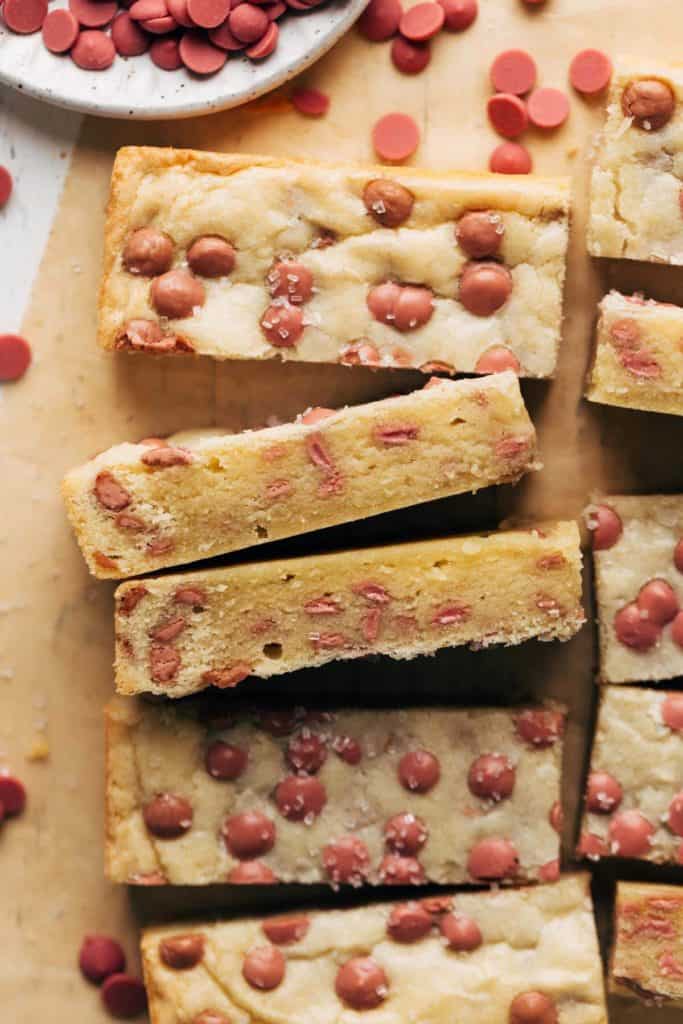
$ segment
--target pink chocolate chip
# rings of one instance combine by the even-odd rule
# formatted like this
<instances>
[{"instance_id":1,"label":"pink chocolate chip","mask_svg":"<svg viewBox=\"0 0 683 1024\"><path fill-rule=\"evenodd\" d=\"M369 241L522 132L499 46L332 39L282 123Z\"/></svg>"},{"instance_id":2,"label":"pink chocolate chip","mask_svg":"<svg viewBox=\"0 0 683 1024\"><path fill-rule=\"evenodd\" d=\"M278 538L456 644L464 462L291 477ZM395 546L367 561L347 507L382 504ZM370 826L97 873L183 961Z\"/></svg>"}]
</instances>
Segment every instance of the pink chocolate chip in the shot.
<instances>
[{"instance_id":1,"label":"pink chocolate chip","mask_svg":"<svg viewBox=\"0 0 683 1024\"><path fill-rule=\"evenodd\" d=\"M661 633L661 626L649 619L636 603L632 602L621 609L616 613L614 620L614 628L618 641L631 649L641 652L649 651L659 640Z\"/></svg>"},{"instance_id":2,"label":"pink chocolate chip","mask_svg":"<svg viewBox=\"0 0 683 1024\"><path fill-rule=\"evenodd\" d=\"M619 515L608 505L599 505L591 514L589 520L589 526L592 532L592 546L595 551L610 549L619 539L623 531L623 525Z\"/></svg>"},{"instance_id":3,"label":"pink chocolate chip","mask_svg":"<svg viewBox=\"0 0 683 1024\"><path fill-rule=\"evenodd\" d=\"M201 28L210 29L216 28L224 22L230 13L230 0L187 0L186 13L189 20Z\"/></svg>"},{"instance_id":4,"label":"pink chocolate chip","mask_svg":"<svg viewBox=\"0 0 683 1024\"><path fill-rule=\"evenodd\" d=\"M468 872L473 878L483 880L491 880L512 877L516 874L519 866L519 860L516 848L508 839L496 837L491 837L478 841L471 849L468 858Z\"/></svg>"},{"instance_id":5,"label":"pink chocolate chip","mask_svg":"<svg viewBox=\"0 0 683 1024\"><path fill-rule=\"evenodd\" d=\"M125 955L120 943L110 937L102 935L87 935L83 941L79 954L79 967L85 978L96 984L100 984L110 975L124 971L126 962Z\"/></svg>"},{"instance_id":6,"label":"pink chocolate chip","mask_svg":"<svg viewBox=\"0 0 683 1024\"><path fill-rule=\"evenodd\" d=\"M358 27L361 33L369 40L375 42L385 41L392 37L398 30L402 12L401 0L370 0L369 4L365 9L358 22Z\"/></svg>"},{"instance_id":7,"label":"pink chocolate chip","mask_svg":"<svg viewBox=\"0 0 683 1024\"><path fill-rule=\"evenodd\" d=\"M679 731L683 730L683 693L668 693L661 706L661 713L663 722L671 729L675 731Z\"/></svg>"},{"instance_id":8,"label":"pink chocolate chip","mask_svg":"<svg viewBox=\"0 0 683 1024\"><path fill-rule=\"evenodd\" d=\"M69 10L61 8L50 11L47 15L42 26L42 35L44 44L49 51L55 53L64 53L71 49L79 34L79 23L74 14Z\"/></svg>"},{"instance_id":9,"label":"pink chocolate chip","mask_svg":"<svg viewBox=\"0 0 683 1024\"><path fill-rule=\"evenodd\" d=\"M608 833L609 835L611 852L621 857L640 857L647 854L650 848L655 829L643 814L637 810L632 809L620 812L614 816L610 822Z\"/></svg>"},{"instance_id":10,"label":"pink chocolate chip","mask_svg":"<svg viewBox=\"0 0 683 1024\"><path fill-rule=\"evenodd\" d=\"M5 23L14 32L20 34L31 34L40 30L46 17L48 9L47 0L5 0L2 10Z\"/></svg>"},{"instance_id":11,"label":"pink chocolate chip","mask_svg":"<svg viewBox=\"0 0 683 1024\"><path fill-rule=\"evenodd\" d=\"M81 26L91 29L102 28L111 22L118 10L118 6L115 0L69 0L69 7Z\"/></svg>"},{"instance_id":12,"label":"pink chocolate chip","mask_svg":"<svg viewBox=\"0 0 683 1024\"><path fill-rule=\"evenodd\" d=\"M594 771L589 775L586 794L586 807L591 813L610 814L619 806L623 797L622 787L614 777L605 771Z\"/></svg>"},{"instance_id":13,"label":"pink chocolate chip","mask_svg":"<svg viewBox=\"0 0 683 1024\"><path fill-rule=\"evenodd\" d=\"M181 38L179 44L179 56L187 69L199 75L213 74L224 66L227 58L225 51L215 46L200 33L195 31L186 31Z\"/></svg>"},{"instance_id":14,"label":"pink chocolate chip","mask_svg":"<svg viewBox=\"0 0 683 1024\"><path fill-rule=\"evenodd\" d=\"M100 30L85 30L80 33L71 51L70 56L76 65L85 70L102 71L110 67L116 56L115 46L110 37Z\"/></svg>"},{"instance_id":15,"label":"pink chocolate chip","mask_svg":"<svg viewBox=\"0 0 683 1024\"><path fill-rule=\"evenodd\" d=\"M666 625L674 619L679 610L678 598L669 583L661 579L653 579L644 585L639 592L636 600L636 604L641 613L645 615L649 621L661 626Z\"/></svg>"}]
</instances>

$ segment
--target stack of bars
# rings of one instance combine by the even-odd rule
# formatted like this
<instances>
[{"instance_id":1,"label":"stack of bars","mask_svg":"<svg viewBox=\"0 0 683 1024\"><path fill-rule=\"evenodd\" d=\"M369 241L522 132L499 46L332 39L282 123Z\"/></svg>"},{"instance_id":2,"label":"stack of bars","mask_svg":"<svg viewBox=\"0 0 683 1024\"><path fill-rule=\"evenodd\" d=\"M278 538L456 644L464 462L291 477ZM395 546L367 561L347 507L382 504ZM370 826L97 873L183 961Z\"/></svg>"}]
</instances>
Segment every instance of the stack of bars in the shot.
<instances>
[{"instance_id":1,"label":"stack of bars","mask_svg":"<svg viewBox=\"0 0 683 1024\"><path fill-rule=\"evenodd\" d=\"M133 885L324 883L334 886L414 885L404 900L277 917L148 929L141 948L153 1024L302 1024L311 1017L328 1024L368 1011L381 1022L451 1021L455 1001L460 1024L500 1021L515 1024L606 1024L602 974L586 873L560 873L561 769L565 709L557 707L275 710L236 704L222 689L248 696L250 680L372 654L407 659L446 648L570 639L582 625L580 532L573 521L340 552L186 568L195 562L434 499L516 481L541 467L517 376L551 377L557 361L569 212L566 181L302 165L273 159L129 148L116 158L109 214L99 333L103 347L166 357L192 353L223 359L274 359L419 369L430 377L419 391L340 410L311 408L291 423L231 435L215 430L117 445L68 474L63 486L68 512L88 566L97 578L124 580L115 592L116 697L107 710L106 868L110 880ZM419 891L426 882L445 887L435 896ZM259 218L253 216L253 194L261 196ZM450 380L460 370L482 376ZM452 891L475 883L486 891Z\"/></svg>"},{"instance_id":2,"label":"stack of bars","mask_svg":"<svg viewBox=\"0 0 683 1024\"><path fill-rule=\"evenodd\" d=\"M683 692L654 688L652 684L680 679L683 674L683 496L679 495L597 496L585 514L593 536L596 599L599 628L599 679L601 692L577 854L591 861L611 857L618 871L626 858L636 874L644 860L659 865L683 865ZM678 160L683 122L683 73L680 67L630 60L621 62L613 80L606 121L592 174L589 250L594 256L683 265L683 188ZM600 302L595 352L586 393L590 401L650 412L683 415L683 309L675 305L612 291ZM616 994L655 1005L683 1006L683 891L679 886L619 881L617 885L609 988Z\"/></svg>"}]
</instances>

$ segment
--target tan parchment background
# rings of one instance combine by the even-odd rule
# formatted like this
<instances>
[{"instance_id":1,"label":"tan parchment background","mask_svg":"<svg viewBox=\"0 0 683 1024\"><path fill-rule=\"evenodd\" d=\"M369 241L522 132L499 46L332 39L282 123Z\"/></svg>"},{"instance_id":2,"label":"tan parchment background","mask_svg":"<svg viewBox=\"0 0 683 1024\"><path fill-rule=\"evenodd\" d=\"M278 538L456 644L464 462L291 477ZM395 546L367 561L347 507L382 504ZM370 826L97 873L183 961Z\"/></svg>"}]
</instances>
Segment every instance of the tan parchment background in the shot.
<instances>
[{"instance_id":1,"label":"tan parchment background","mask_svg":"<svg viewBox=\"0 0 683 1024\"><path fill-rule=\"evenodd\" d=\"M544 7L526 9L520 0L480 0L480 18L466 35L439 37L429 71L415 78L401 77L391 66L388 46L367 44L353 32L304 79L332 94L331 112L322 121L304 120L291 109L286 90L238 112L155 126L86 120L24 325L37 359L23 382L4 389L0 406L1 487L0 518L0 761L26 780L31 798L27 814L0 832L0 1019L6 1024L104 1022L96 992L83 983L73 965L83 932L98 929L123 936L133 964L138 922L198 910L235 909L257 898L254 892L196 891L128 893L105 884L102 875L102 708L112 689L112 587L90 580L65 524L57 484L66 468L123 439L215 422L233 428L262 424L271 413L286 419L310 404L354 403L418 385L418 375L327 367L164 362L105 355L94 346L95 300L100 265L103 212L113 152L118 145L144 142L361 161L372 159L368 131L378 115L401 108L417 117L424 138L414 162L440 168L483 169L495 140L484 115L488 64L501 48L524 45L536 56L542 84L565 86L569 58L585 45L676 60L683 24L679 0L548 0ZM585 158L601 118L601 105L573 98L570 123L551 139L529 136L538 172L573 174L576 200L566 301L564 341L557 380L523 386L539 430L546 470L516 490L451 500L283 546L291 550L485 527L507 514L576 516L592 488L683 491L683 421L591 406L580 399L596 299L608 286L645 290L655 298L683 302L683 272L630 264L592 264L584 254ZM570 644L474 654L454 651L406 665L377 662L327 669L253 687L253 694L367 703L499 701L552 693L571 705L566 800L572 821L594 704L592 626ZM622 1024L650 1020L673 1024L676 1014L621 1007L612 1017ZM24 757L41 728L47 735L51 755L46 763L28 763ZM334 894L287 891L266 894L268 901L335 900ZM603 867L596 888L604 904L613 880Z\"/></svg>"}]
</instances>

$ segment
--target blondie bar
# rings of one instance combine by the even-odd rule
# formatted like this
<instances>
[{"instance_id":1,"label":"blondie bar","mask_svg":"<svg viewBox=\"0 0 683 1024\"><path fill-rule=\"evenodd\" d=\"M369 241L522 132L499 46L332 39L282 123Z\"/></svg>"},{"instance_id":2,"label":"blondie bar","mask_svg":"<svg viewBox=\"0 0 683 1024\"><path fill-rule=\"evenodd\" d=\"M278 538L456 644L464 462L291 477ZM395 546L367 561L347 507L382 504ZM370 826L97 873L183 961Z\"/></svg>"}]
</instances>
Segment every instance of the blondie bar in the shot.
<instances>
[{"instance_id":1,"label":"blondie bar","mask_svg":"<svg viewBox=\"0 0 683 1024\"><path fill-rule=\"evenodd\" d=\"M457 1024L607 1024L602 974L587 876L569 875L554 885L493 892L463 893L417 901L371 905L353 909L291 913L284 917L164 926L147 929L142 937L142 953L152 1024L302 1024L310 1020L313 999L317 1024L335 1024L362 1018L392 1024L419 1021L435 1024Z\"/></svg>"},{"instance_id":2,"label":"blondie bar","mask_svg":"<svg viewBox=\"0 0 683 1024\"><path fill-rule=\"evenodd\" d=\"M591 181L591 198L588 231L588 248L591 255L676 264L683 264L683 206L681 190L683 179L683 65L668 65L652 60L623 58L617 62L609 94L606 121L599 144Z\"/></svg>"},{"instance_id":3,"label":"blondie bar","mask_svg":"<svg viewBox=\"0 0 683 1024\"><path fill-rule=\"evenodd\" d=\"M209 557L436 498L516 480L528 470L538 468L534 427L528 417L516 377L509 371L474 380L451 381L437 378L421 391L340 410L312 409L293 423L231 435L218 431L116 446L67 474L63 487L68 513L91 572L101 578L120 578Z\"/></svg>"},{"instance_id":4,"label":"blondie bar","mask_svg":"<svg viewBox=\"0 0 683 1024\"><path fill-rule=\"evenodd\" d=\"M588 524L593 530L593 540L600 641L600 680L612 683L653 681L673 678L683 674L683 615L678 608L683 595L683 496L649 495L644 496L609 496L590 506L586 513Z\"/></svg>"},{"instance_id":5,"label":"blondie bar","mask_svg":"<svg viewBox=\"0 0 683 1024\"><path fill-rule=\"evenodd\" d=\"M559 345L568 229L569 192L567 180L421 171L407 168L325 166L270 157L131 147L120 150L114 167L106 233L105 266L100 300L99 337L104 348L164 354L190 351L220 359L269 359L466 372L511 368L523 376L552 377Z\"/></svg>"},{"instance_id":6,"label":"blondie bar","mask_svg":"<svg viewBox=\"0 0 683 1024\"><path fill-rule=\"evenodd\" d=\"M670 304L646 300L639 296L624 296L612 290L600 303L594 357L587 384L586 397L594 402L623 407L679 415L683 414L683 309Z\"/></svg>"},{"instance_id":7,"label":"blondie bar","mask_svg":"<svg viewBox=\"0 0 683 1024\"><path fill-rule=\"evenodd\" d=\"M411 884L486 881L555 881L559 875L559 837L557 830L564 717L558 708L355 710L326 711L230 709L199 701L163 707L118 697L107 710L107 874L114 882L162 881L193 885L253 879L255 871L274 882L349 884Z\"/></svg>"},{"instance_id":8,"label":"blondie bar","mask_svg":"<svg viewBox=\"0 0 683 1024\"><path fill-rule=\"evenodd\" d=\"M607 687L603 688L587 784L579 852L588 859L608 856L649 860L659 863L683 864L683 694L628 687Z\"/></svg>"},{"instance_id":9,"label":"blondie bar","mask_svg":"<svg viewBox=\"0 0 683 1024\"><path fill-rule=\"evenodd\" d=\"M671 1005L683 1007L683 889L672 885L619 882L617 886L614 919L614 933L609 975L609 989L616 994L641 1000L649 1005Z\"/></svg>"},{"instance_id":10,"label":"blondie bar","mask_svg":"<svg viewBox=\"0 0 683 1024\"><path fill-rule=\"evenodd\" d=\"M457 537L167 575L121 584L116 593L116 682L119 693L153 692L177 698L212 685L230 689L250 675L267 677L336 660L357 658L372 653L403 659L457 645L517 644L533 637L549 640L571 638L585 621L581 605L581 554L576 523L564 522L527 529Z\"/></svg>"}]
</instances>

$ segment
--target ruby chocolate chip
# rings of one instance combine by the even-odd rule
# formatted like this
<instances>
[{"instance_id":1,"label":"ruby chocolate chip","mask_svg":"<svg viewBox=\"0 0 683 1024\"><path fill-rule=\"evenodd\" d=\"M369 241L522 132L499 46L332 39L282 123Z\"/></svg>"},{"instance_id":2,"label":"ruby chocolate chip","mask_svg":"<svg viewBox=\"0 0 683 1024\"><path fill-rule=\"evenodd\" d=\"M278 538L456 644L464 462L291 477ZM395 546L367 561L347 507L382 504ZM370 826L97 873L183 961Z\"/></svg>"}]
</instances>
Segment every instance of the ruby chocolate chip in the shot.
<instances>
[{"instance_id":1,"label":"ruby chocolate chip","mask_svg":"<svg viewBox=\"0 0 683 1024\"><path fill-rule=\"evenodd\" d=\"M500 215L489 211L470 211L462 216L456 225L456 238L458 243L468 256L474 259L481 259L497 255L504 237L504 227Z\"/></svg>"},{"instance_id":2,"label":"ruby chocolate chip","mask_svg":"<svg viewBox=\"0 0 683 1024\"><path fill-rule=\"evenodd\" d=\"M150 646L150 673L153 680L158 683L166 683L171 681L176 675L181 663L181 657L178 651L170 645L154 643Z\"/></svg>"},{"instance_id":3,"label":"ruby chocolate chip","mask_svg":"<svg viewBox=\"0 0 683 1024\"><path fill-rule=\"evenodd\" d=\"M406 855L416 855L428 840L428 828L420 818L409 812L404 812L393 816L387 822L384 829L385 842L388 848L394 852Z\"/></svg>"},{"instance_id":4,"label":"ruby chocolate chip","mask_svg":"<svg viewBox=\"0 0 683 1024\"><path fill-rule=\"evenodd\" d=\"M316 774L325 762L327 754L326 746L322 739L316 735L304 730L301 734L295 737L289 742L286 754L286 760L293 770L310 774Z\"/></svg>"},{"instance_id":5,"label":"ruby chocolate chip","mask_svg":"<svg viewBox=\"0 0 683 1024\"><path fill-rule=\"evenodd\" d=\"M509 1010L509 1024L558 1024L558 1011L552 998L538 991L528 991L519 994L512 1000Z\"/></svg>"},{"instance_id":6,"label":"ruby chocolate chip","mask_svg":"<svg viewBox=\"0 0 683 1024\"><path fill-rule=\"evenodd\" d=\"M170 319L185 319L193 315L196 309L204 304L205 298L205 289L199 280L190 272L176 268L154 279L150 291L151 302L158 314Z\"/></svg>"},{"instance_id":7,"label":"ruby chocolate chip","mask_svg":"<svg viewBox=\"0 0 683 1024\"><path fill-rule=\"evenodd\" d=\"M641 79L628 84L622 94L621 105L624 116L632 118L636 126L646 131L654 131L662 128L670 121L675 109L675 98L671 87L662 81L654 79Z\"/></svg>"},{"instance_id":8,"label":"ruby chocolate chip","mask_svg":"<svg viewBox=\"0 0 683 1024\"><path fill-rule=\"evenodd\" d=\"M505 304L509 298L513 287L512 278L509 271L500 264L491 262L475 262L466 264L460 279L459 298L466 310L476 316L485 317L491 316Z\"/></svg>"},{"instance_id":9,"label":"ruby chocolate chip","mask_svg":"<svg viewBox=\"0 0 683 1024\"><path fill-rule=\"evenodd\" d=\"M683 694L671 693L667 694L661 706L661 714L664 724L674 731L683 731Z\"/></svg>"},{"instance_id":10,"label":"ruby chocolate chip","mask_svg":"<svg viewBox=\"0 0 683 1024\"><path fill-rule=\"evenodd\" d=\"M171 937L160 942L159 947L159 954L162 961L167 966L176 970L184 970L193 968L202 960L205 946L205 936L196 932Z\"/></svg>"},{"instance_id":11,"label":"ruby chocolate chip","mask_svg":"<svg viewBox=\"0 0 683 1024\"><path fill-rule=\"evenodd\" d=\"M353 737L345 736L337 736L333 739L331 744L332 748L339 758L349 764L354 766L360 763L362 759L362 749L359 742Z\"/></svg>"},{"instance_id":12,"label":"ruby chocolate chip","mask_svg":"<svg viewBox=\"0 0 683 1024\"><path fill-rule=\"evenodd\" d=\"M509 840L497 837L490 837L479 841L473 846L468 857L468 872L476 880L494 880L512 877L516 876L519 865L519 858L515 847Z\"/></svg>"},{"instance_id":13,"label":"ruby chocolate chip","mask_svg":"<svg viewBox=\"0 0 683 1024\"><path fill-rule=\"evenodd\" d=\"M260 811L247 811L229 817L223 825L222 834L228 850L234 857L243 860L253 859L271 850L275 842L276 831L273 821Z\"/></svg>"},{"instance_id":14,"label":"ruby chocolate chip","mask_svg":"<svg viewBox=\"0 0 683 1024\"><path fill-rule=\"evenodd\" d=\"M150 227L143 227L133 232L129 237L123 252L122 260L124 267L129 273L149 277L155 277L164 273L169 270L173 259L173 242L167 234Z\"/></svg>"},{"instance_id":15,"label":"ruby chocolate chip","mask_svg":"<svg viewBox=\"0 0 683 1024\"><path fill-rule=\"evenodd\" d=\"M610 821L609 829L610 849L613 854L624 857L640 857L646 855L649 851L655 830L653 826L643 814L637 810L633 809L617 813Z\"/></svg>"},{"instance_id":16,"label":"ruby chocolate chip","mask_svg":"<svg viewBox=\"0 0 683 1024\"><path fill-rule=\"evenodd\" d=\"M147 1008L147 997L144 985L140 980L124 973L115 973L106 979L101 990L102 1003L110 1015L119 1019L131 1019L143 1014Z\"/></svg>"},{"instance_id":17,"label":"ruby chocolate chip","mask_svg":"<svg viewBox=\"0 0 683 1024\"><path fill-rule=\"evenodd\" d=\"M441 917L439 924L440 931L450 949L457 951L472 951L480 946L483 940L481 931L477 923L471 918L463 914L449 913Z\"/></svg>"},{"instance_id":18,"label":"ruby chocolate chip","mask_svg":"<svg viewBox=\"0 0 683 1024\"><path fill-rule=\"evenodd\" d=\"M589 527L592 531L592 542L593 550L597 551L609 549L619 540L623 531L623 527L620 517L609 505L598 505L590 515L589 520Z\"/></svg>"},{"instance_id":19,"label":"ruby chocolate chip","mask_svg":"<svg viewBox=\"0 0 683 1024\"><path fill-rule=\"evenodd\" d=\"M619 642L628 647L641 652L647 651L656 645L661 635L661 628L657 623L650 620L641 610L636 603L632 602L618 611L614 618L614 631Z\"/></svg>"},{"instance_id":20,"label":"ruby chocolate chip","mask_svg":"<svg viewBox=\"0 0 683 1024\"><path fill-rule=\"evenodd\" d=\"M0 773L0 803L2 806L5 817L14 817L19 815L24 811L27 799L26 790L22 782L17 778L7 773Z\"/></svg>"},{"instance_id":21,"label":"ruby chocolate chip","mask_svg":"<svg viewBox=\"0 0 683 1024\"><path fill-rule=\"evenodd\" d=\"M384 227L392 228L397 227L406 221L411 215L414 203L414 196L407 188L390 179L374 179L365 186L363 193L363 201L368 213L372 215L375 220Z\"/></svg>"},{"instance_id":22,"label":"ruby chocolate chip","mask_svg":"<svg viewBox=\"0 0 683 1024\"><path fill-rule=\"evenodd\" d=\"M391 938L400 943L411 943L417 941L425 936L432 930L433 920L431 913L421 904L413 901L395 906L390 914L387 924L387 931Z\"/></svg>"},{"instance_id":23,"label":"ruby chocolate chip","mask_svg":"<svg viewBox=\"0 0 683 1024\"><path fill-rule=\"evenodd\" d=\"M234 781L244 772L248 759L247 753L240 748L222 741L217 740L208 747L205 758L206 771L215 779L222 781Z\"/></svg>"},{"instance_id":24,"label":"ruby chocolate chip","mask_svg":"<svg viewBox=\"0 0 683 1024\"><path fill-rule=\"evenodd\" d=\"M296 306L285 302L281 304L273 304L267 308L262 317L260 323L261 328L268 342L275 347L282 348L294 347L303 333L304 327L303 312Z\"/></svg>"},{"instance_id":25,"label":"ruby chocolate chip","mask_svg":"<svg viewBox=\"0 0 683 1024\"><path fill-rule=\"evenodd\" d=\"M141 460L145 465L151 468L166 468L183 465L188 465L194 460L191 452L184 448L176 447L165 445L166 446L152 448L143 453Z\"/></svg>"},{"instance_id":26,"label":"ruby chocolate chip","mask_svg":"<svg viewBox=\"0 0 683 1024\"><path fill-rule=\"evenodd\" d=\"M87 935L83 941L79 954L79 967L84 977L95 984L101 984L108 976L124 971L126 962L125 955L120 943L110 937L102 935Z\"/></svg>"},{"instance_id":27,"label":"ruby chocolate chip","mask_svg":"<svg viewBox=\"0 0 683 1024\"><path fill-rule=\"evenodd\" d=\"M275 801L281 814L290 821L302 821L308 824L320 814L327 801L326 789L317 777L290 775L278 784L275 793Z\"/></svg>"},{"instance_id":28,"label":"ruby chocolate chip","mask_svg":"<svg viewBox=\"0 0 683 1024\"><path fill-rule=\"evenodd\" d=\"M517 734L521 739L533 747L540 749L553 745L562 735L564 731L564 715L559 711L540 709L528 709L515 716L515 726Z\"/></svg>"},{"instance_id":29,"label":"ruby chocolate chip","mask_svg":"<svg viewBox=\"0 0 683 1024\"><path fill-rule=\"evenodd\" d=\"M192 1024L232 1024L232 1021L226 1016L218 1011L210 1010L204 1010L192 1020Z\"/></svg>"},{"instance_id":30,"label":"ruby chocolate chip","mask_svg":"<svg viewBox=\"0 0 683 1024\"><path fill-rule=\"evenodd\" d=\"M102 471L96 475L94 487L95 498L105 508L112 511L119 511L127 507L132 499L129 493L115 478L112 474L106 471Z\"/></svg>"},{"instance_id":31,"label":"ruby chocolate chip","mask_svg":"<svg viewBox=\"0 0 683 1024\"><path fill-rule=\"evenodd\" d=\"M305 915L293 915L273 918L263 922L262 929L269 941L276 945L289 945L301 941L306 935L310 926L310 919Z\"/></svg>"},{"instance_id":32,"label":"ruby chocolate chip","mask_svg":"<svg viewBox=\"0 0 683 1024\"><path fill-rule=\"evenodd\" d=\"M242 972L247 983L258 990L271 991L280 985L285 976L286 964L285 958L281 951L273 946L262 946L250 950L245 957Z\"/></svg>"},{"instance_id":33,"label":"ruby chocolate chip","mask_svg":"<svg viewBox=\"0 0 683 1024\"><path fill-rule=\"evenodd\" d=\"M192 827L193 817L193 811L192 806L188 800L181 796L169 793L163 793L158 795L145 805L143 812L145 824L150 833L159 838L166 839L178 838L183 835Z\"/></svg>"},{"instance_id":34,"label":"ruby chocolate chip","mask_svg":"<svg viewBox=\"0 0 683 1024\"><path fill-rule=\"evenodd\" d=\"M586 793L586 807L591 813L606 814L611 814L620 804L623 797L623 790L618 781L609 773L602 771L596 771L589 774Z\"/></svg>"},{"instance_id":35,"label":"ruby chocolate chip","mask_svg":"<svg viewBox=\"0 0 683 1024\"><path fill-rule=\"evenodd\" d=\"M468 774L468 785L471 792L477 797L499 801L510 796L513 790L515 781L515 768L507 757L501 754L486 754L476 759L470 767Z\"/></svg>"},{"instance_id":36,"label":"ruby chocolate chip","mask_svg":"<svg viewBox=\"0 0 683 1024\"><path fill-rule=\"evenodd\" d=\"M358 836L348 835L326 845L323 851L323 865L329 878L334 884L345 883L358 886L364 882L369 872L370 856L365 844Z\"/></svg>"},{"instance_id":37,"label":"ruby chocolate chip","mask_svg":"<svg viewBox=\"0 0 683 1024\"><path fill-rule=\"evenodd\" d=\"M398 768L398 776L402 786L410 792L425 793L432 789L440 779L440 765L438 759L428 751L422 750L416 750L406 754L401 758Z\"/></svg>"},{"instance_id":38,"label":"ruby chocolate chip","mask_svg":"<svg viewBox=\"0 0 683 1024\"><path fill-rule=\"evenodd\" d=\"M227 877L227 881L232 884L274 884L277 880L275 874L268 866L257 860L241 862L231 869Z\"/></svg>"},{"instance_id":39,"label":"ruby chocolate chip","mask_svg":"<svg viewBox=\"0 0 683 1024\"><path fill-rule=\"evenodd\" d=\"M388 994L389 986L387 975L381 966L370 956L353 958L340 967L337 973L335 985L335 990L340 1000L351 1009L358 1010L364 1010L376 1008L384 1001Z\"/></svg>"},{"instance_id":40,"label":"ruby chocolate chip","mask_svg":"<svg viewBox=\"0 0 683 1024\"><path fill-rule=\"evenodd\" d=\"M281 297L285 298L294 305L299 305L309 300L313 292L313 276L311 270L299 261L293 260L281 260L274 265L268 274L267 281L270 293L274 298Z\"/></svg>"},{"instance_id":41,"label":"ruby chocolate chip","mask_svg":"<svg viewBox=\"0 0 683 1024\"><path fill-rule=\"evenodd\" d=\"M418 885L425 882L425 876L423 868L415 857L405 856L393 853L389 853L382 859L379 870L380 878L383 884L390 885Z\"/></svg>"},{"instance_id":42,"label":"ruby chocolate chip","mask_svg":"<svg viewBox=\"0 0 683 1024\"><path fill-rule=\"evenodd\" d=\"M206 235L195 240L187 251L187 261L190 268L195 274L208 278L219 278L229 275L234 268L236 259L235 251L232 245L222 237L213 235Z\"/></svg>"},{"instance_id":43,"label":"ruby chocolate chip","mask_svg":"<svg viewBox=\"0 0 683 1024\"><path fill-rule=\"evenodd\" d=\"M636 599L636 605L649 621L661 626L669 623L674 619L679 610L679 603L675 592L667 581L660 579L653 579L646 583L640 590Z\"/></svg>"},{"instance_id":44,"label":"ruby chocolate chip","mask_svg":"<svg viewBox=\"0 0 683 1024\"><path fill-rule=\"evenodd\" d=\"M402 332L409 331L425 325L430 319L434 310L433 294L429 288L410 285L400 285L394 282L387 282L371 289L367 298L368 309L375 319Z\"/></svg>"}]
</instances>

